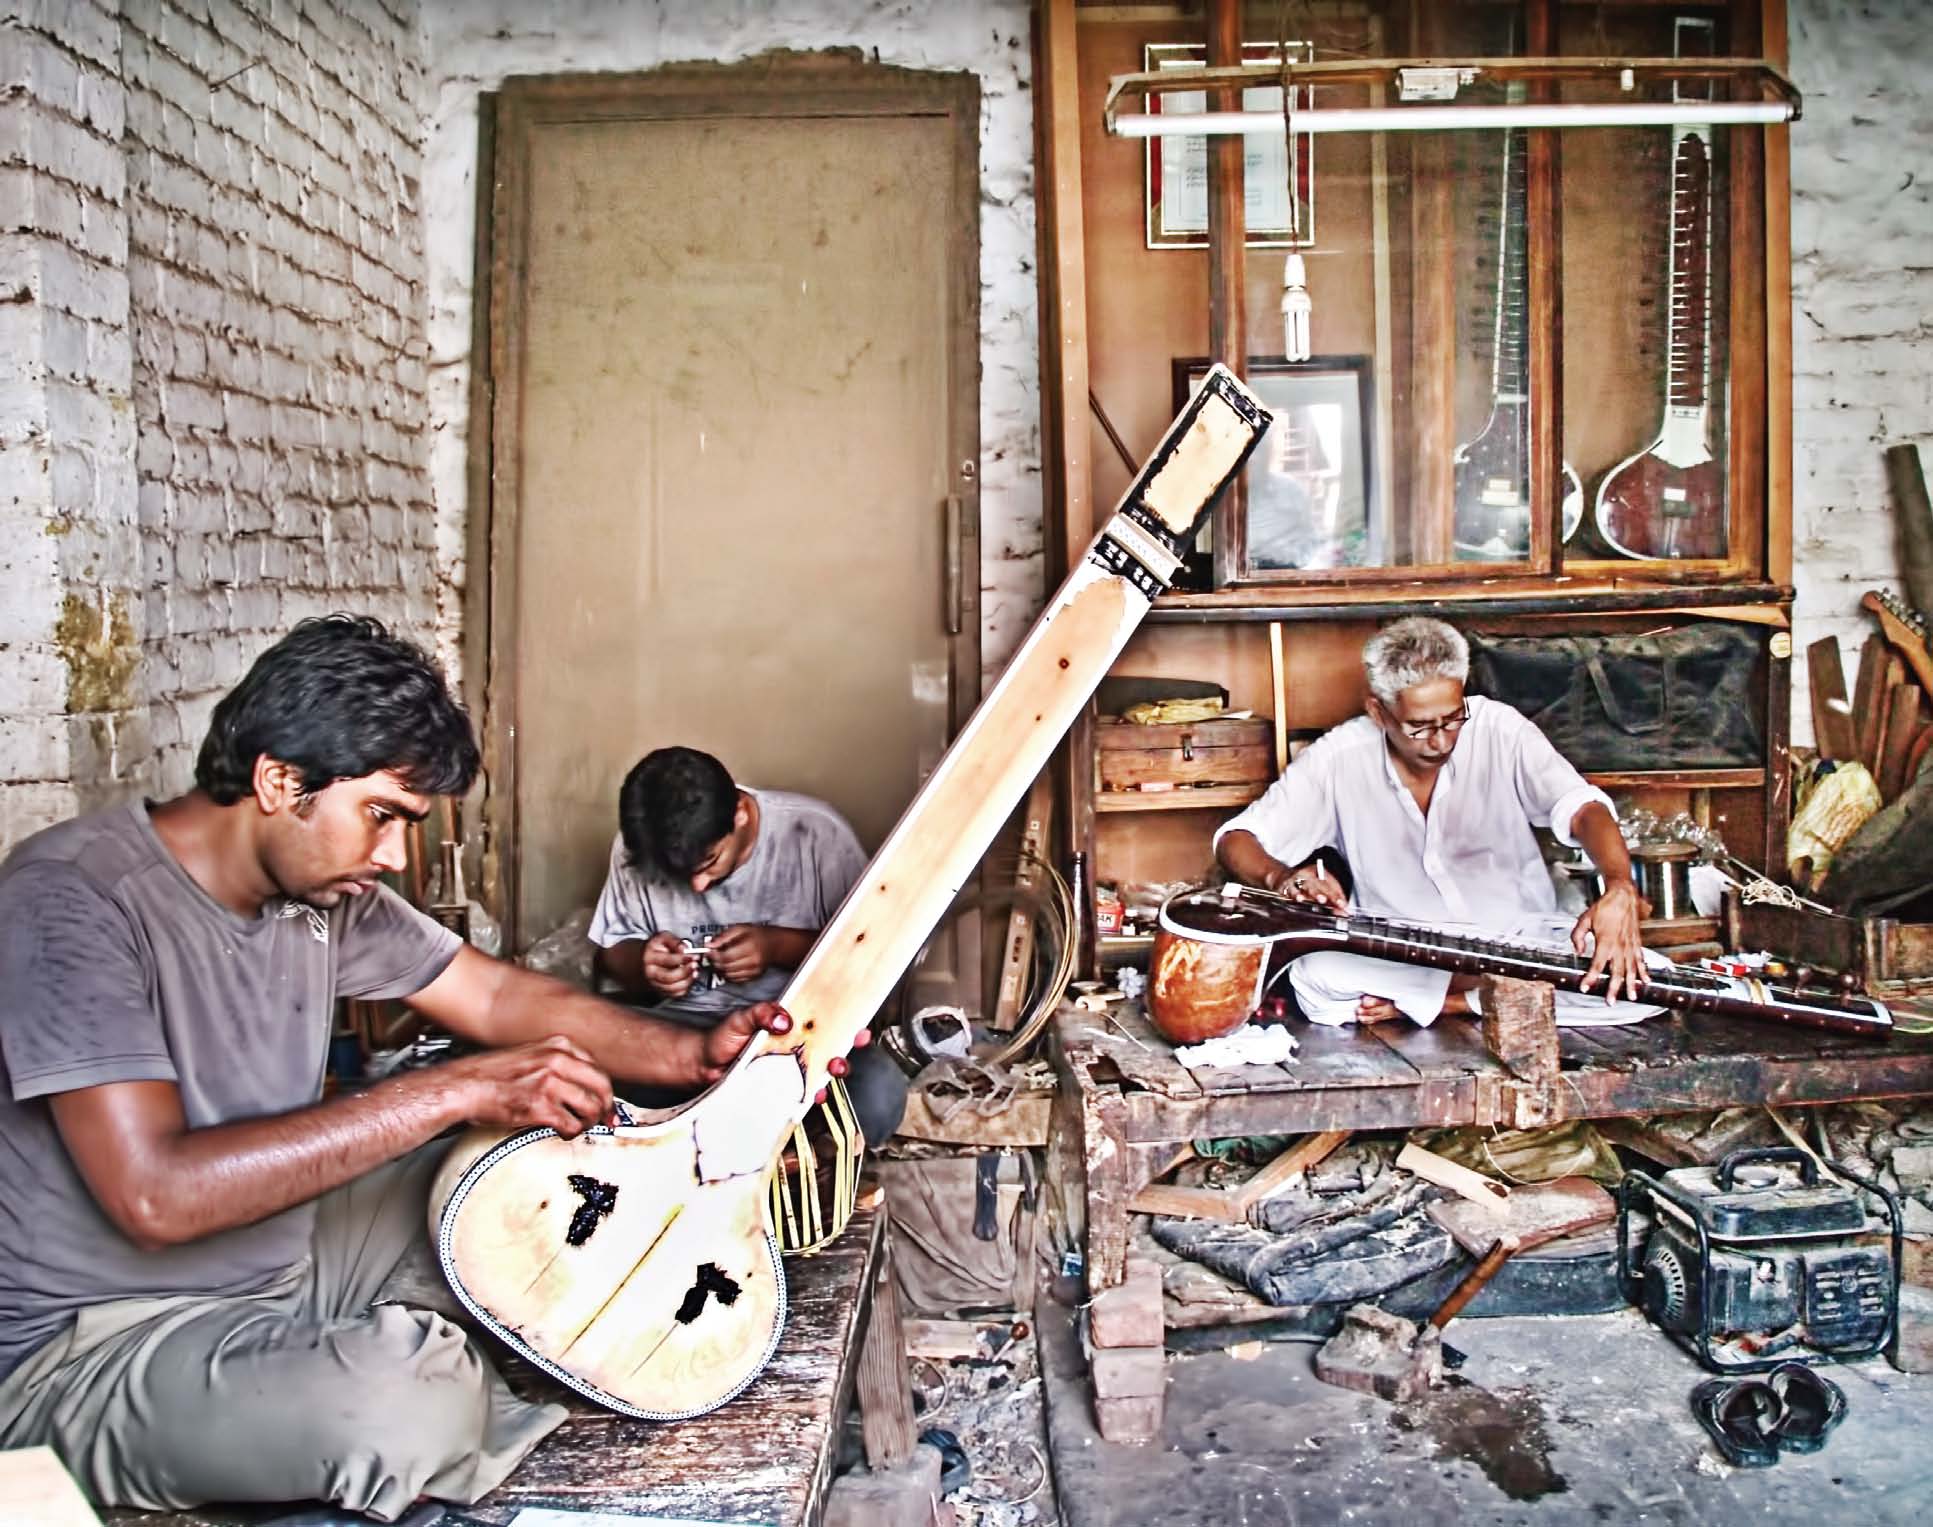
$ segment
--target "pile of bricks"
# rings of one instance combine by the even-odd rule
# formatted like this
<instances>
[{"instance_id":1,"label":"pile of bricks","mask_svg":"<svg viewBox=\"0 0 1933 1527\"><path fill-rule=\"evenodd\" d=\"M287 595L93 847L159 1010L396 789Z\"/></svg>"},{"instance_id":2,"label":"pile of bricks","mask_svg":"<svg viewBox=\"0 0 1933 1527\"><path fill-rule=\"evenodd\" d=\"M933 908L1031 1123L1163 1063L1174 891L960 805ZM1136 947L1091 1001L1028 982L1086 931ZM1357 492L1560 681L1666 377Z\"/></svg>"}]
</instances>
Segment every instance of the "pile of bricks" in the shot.
<instances>
[{"instance_id":1,"label":"pile of bricks","mask_svg":"<svg viewBox=\"0 0 1933 1527\"><path fill-rule=\"evenodd\" d=\"M1091 1345L1091 1375L1098 1427L1105 1441L1141 1444L1156 1441L1161 1433L1165 1390L1165 1362L1161 1273L1157 1264L1143 1258L1129 1257L1123 1284L1097 1293L1088 1309L1088 1332Z\"/></svg>"}]
</instances>

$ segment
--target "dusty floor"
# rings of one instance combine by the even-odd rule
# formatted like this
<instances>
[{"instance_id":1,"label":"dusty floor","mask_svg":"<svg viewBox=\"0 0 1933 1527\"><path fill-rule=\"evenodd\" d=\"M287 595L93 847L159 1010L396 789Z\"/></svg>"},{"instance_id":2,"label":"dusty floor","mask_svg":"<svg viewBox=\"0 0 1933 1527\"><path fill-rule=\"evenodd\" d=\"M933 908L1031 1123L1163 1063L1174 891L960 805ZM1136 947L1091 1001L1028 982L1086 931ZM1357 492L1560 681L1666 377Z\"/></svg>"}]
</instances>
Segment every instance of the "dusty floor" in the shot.
<instances>
[{"instance_id":1,"label":"dusty floor","mask_svg":"<svg viewBox=\"0 0 1933 1527\"><path fill-rule=\"evenodd\" d=\"M1785 1457L1770 1470L1734 1470L1722 1464L1686 1403L1703 1370L1633 1312L1588 1317L1462 1321L1445 1333L1468 1356L1455 1385L1407 1408L1329 1386L1313 1378L1311 1345L1269 1342L1170 1358L1165 1432L1158 1446L1108 1445L1095 1432L1069 1315L1043 1303L1042 1358L1062 1527L1166 1527L1178 1523L1236 1527L1345 1522L1361 1527L1405 1527L1450 1520L1499 1524L1636 1521L1704 1527L1741 1522L1916 1523L1933 1507L1933 1377L1900 1375L1881 1358L1827 1370L1849 1398L1848 1416L1818 1455Z\"/></svg>"}]
</instances>

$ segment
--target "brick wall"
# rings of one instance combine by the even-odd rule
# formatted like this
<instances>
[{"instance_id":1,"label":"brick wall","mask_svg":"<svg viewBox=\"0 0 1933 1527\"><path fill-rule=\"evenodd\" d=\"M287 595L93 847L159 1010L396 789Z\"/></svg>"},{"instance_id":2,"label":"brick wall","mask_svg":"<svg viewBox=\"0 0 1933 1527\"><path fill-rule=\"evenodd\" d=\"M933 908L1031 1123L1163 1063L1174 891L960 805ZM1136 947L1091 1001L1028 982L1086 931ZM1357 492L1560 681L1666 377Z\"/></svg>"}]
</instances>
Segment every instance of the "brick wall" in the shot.
<instances>
[{"instance_id":1,"label":"brick wall","mask_svg":"<svg viewBox=\"0 0 1933 1527\"><path fill-rule=\"evenodd\" d=\"M645 70L674 60L739 60L773 49L858 47L887 64L946 71L971 70L980 78L982 655L990 674L1005 661L1041 605L1042 583L1030 18L1027 0L910 5L894 0L805 0L792 4L673 4L602 0L535 6L512 0L425 0L423 11L431 81L424 178L429 247L432 455L443 607L439 623L450 655L461 626L467 505L466 472L478 93L513 75Z\"/></svg>"},{"instance_id":2,"label":"brick wall","mask_svg":"<svg viewBox=\"0 0 1933 1527\"><path fill-rule=\"evenodd\" d=\"M119 4L76 1L42 6L0 27L0 848L111 791L138 772L145 755L145 697L138 665L141 607L134 491L123 157L124 97L118 65Z\"/></svg>"},{"instance_id":3,"label":"brick wall","mask_svg":"<svg viewBox=\"0 0 1933 1527\"><path fill-rule=\"evenodd\" d=\"M1792 74L1805 95L1804 118L1791 129L1793 254L1795 647L1799 654L1820 635L1839 634L1849 675L1872 621L1858 611L1858 596L1868 588L1896 586L1898 562L1882 455L1887 444L1933 436L1933 225L1932 118L1926 113L1926 67L1933 59L1922 0L1792 0L1789 11ZM1807 678L1802 660L1794 663L1794 740L1811 741Z\"/></svg>"},{"instance_id":4,"label":"brick wall","mask_svg":"<svg viewBox=\"0 0 1933 1527\"><path fill-rule=\"evenodd\" d=\"M433 528L427 480L423 252L419 199L422 63L414 7L405 0L350 0L297 6L217 0L128 0L120 44L127 95L127 210L143 598L143 655L154 757L150 786L168 794L186 787L209 711L257 652L301 617L343 608L373 614L428 637L434 620Z\"/></svg>"}]
</instances>

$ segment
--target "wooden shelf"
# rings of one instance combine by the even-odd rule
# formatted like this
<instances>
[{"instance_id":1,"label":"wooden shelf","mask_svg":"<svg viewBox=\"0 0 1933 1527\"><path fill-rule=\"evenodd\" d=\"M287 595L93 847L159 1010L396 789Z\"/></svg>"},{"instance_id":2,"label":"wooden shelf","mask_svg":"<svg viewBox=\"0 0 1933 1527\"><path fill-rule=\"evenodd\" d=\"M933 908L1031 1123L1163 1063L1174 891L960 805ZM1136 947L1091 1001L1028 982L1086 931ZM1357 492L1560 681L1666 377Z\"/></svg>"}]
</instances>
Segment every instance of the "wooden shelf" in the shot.
<instances>
[{"instance_id":1,"label":"wooden shelf","mask_svg":"<svg viewBox=\"0 0 1933 1527\"><path fill-rule=\"evenodd\" d=\"M1153 624L1394 618L1414 614L1461 617L1631 612L1782 605L1793 598L1793 589L1779 584L1755 583L1685 586L1545 578L1490 580L1458 587L1407 580L1378 586L1322 584L1225 590L1213 593L1170 593L1161 595L1144 619Z\"/></svg>"},{"instance_id":2,"label":"wooden shelf","mask_svg":"<svg viewBox=\"0 0 1933 1527\"><path fill-rule=\"evenodd\" d=\"M1713 768L1699 769L1586 773L1586 781L1602 788L1696 788L1700 789L1763 788L1767 776L1763 768Z\"/></svg>"},{"instance_id":3,"label":"wooden shelf","mask_svg":"<svg viewBox=\"0 0 1933 1527\"><path fill-rule=\"evenodd\" d=\"M1269 788L1265 783L1241 785L1200 787L1151 792L1097 792L1094 798L1096 811L1102 813L1165 811L1212 808L1227 808L1245 805L1259 798Z\"/></svg>"}]
</instances>

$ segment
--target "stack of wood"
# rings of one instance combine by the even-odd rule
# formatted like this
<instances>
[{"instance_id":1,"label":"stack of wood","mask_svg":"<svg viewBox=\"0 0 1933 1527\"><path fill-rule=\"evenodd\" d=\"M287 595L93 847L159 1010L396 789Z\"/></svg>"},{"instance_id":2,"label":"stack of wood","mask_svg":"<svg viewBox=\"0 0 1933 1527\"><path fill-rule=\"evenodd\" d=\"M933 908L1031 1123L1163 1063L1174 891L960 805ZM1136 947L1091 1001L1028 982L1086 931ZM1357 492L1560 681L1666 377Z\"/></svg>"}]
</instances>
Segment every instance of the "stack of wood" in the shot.
<instances>
[{"instance_id":1,"label":"stack of wood","mask_svg":"<svg viewBox=\"0 0 1933 1527\"><path fill-rule=\"evenodd\" d=\"M1816 743L1821 757L1838 763L1859 762L1869 770L1884 802L1895 800L1912 783L1933 742L1933 654L1926 645L1923 620L1892 597L1871 592L1862 602L1880 625L1862 647L1852 694L1848 698L1838 637L1827 636L1809 646L1807 660Z\"/></svg>"}]
</instances>

